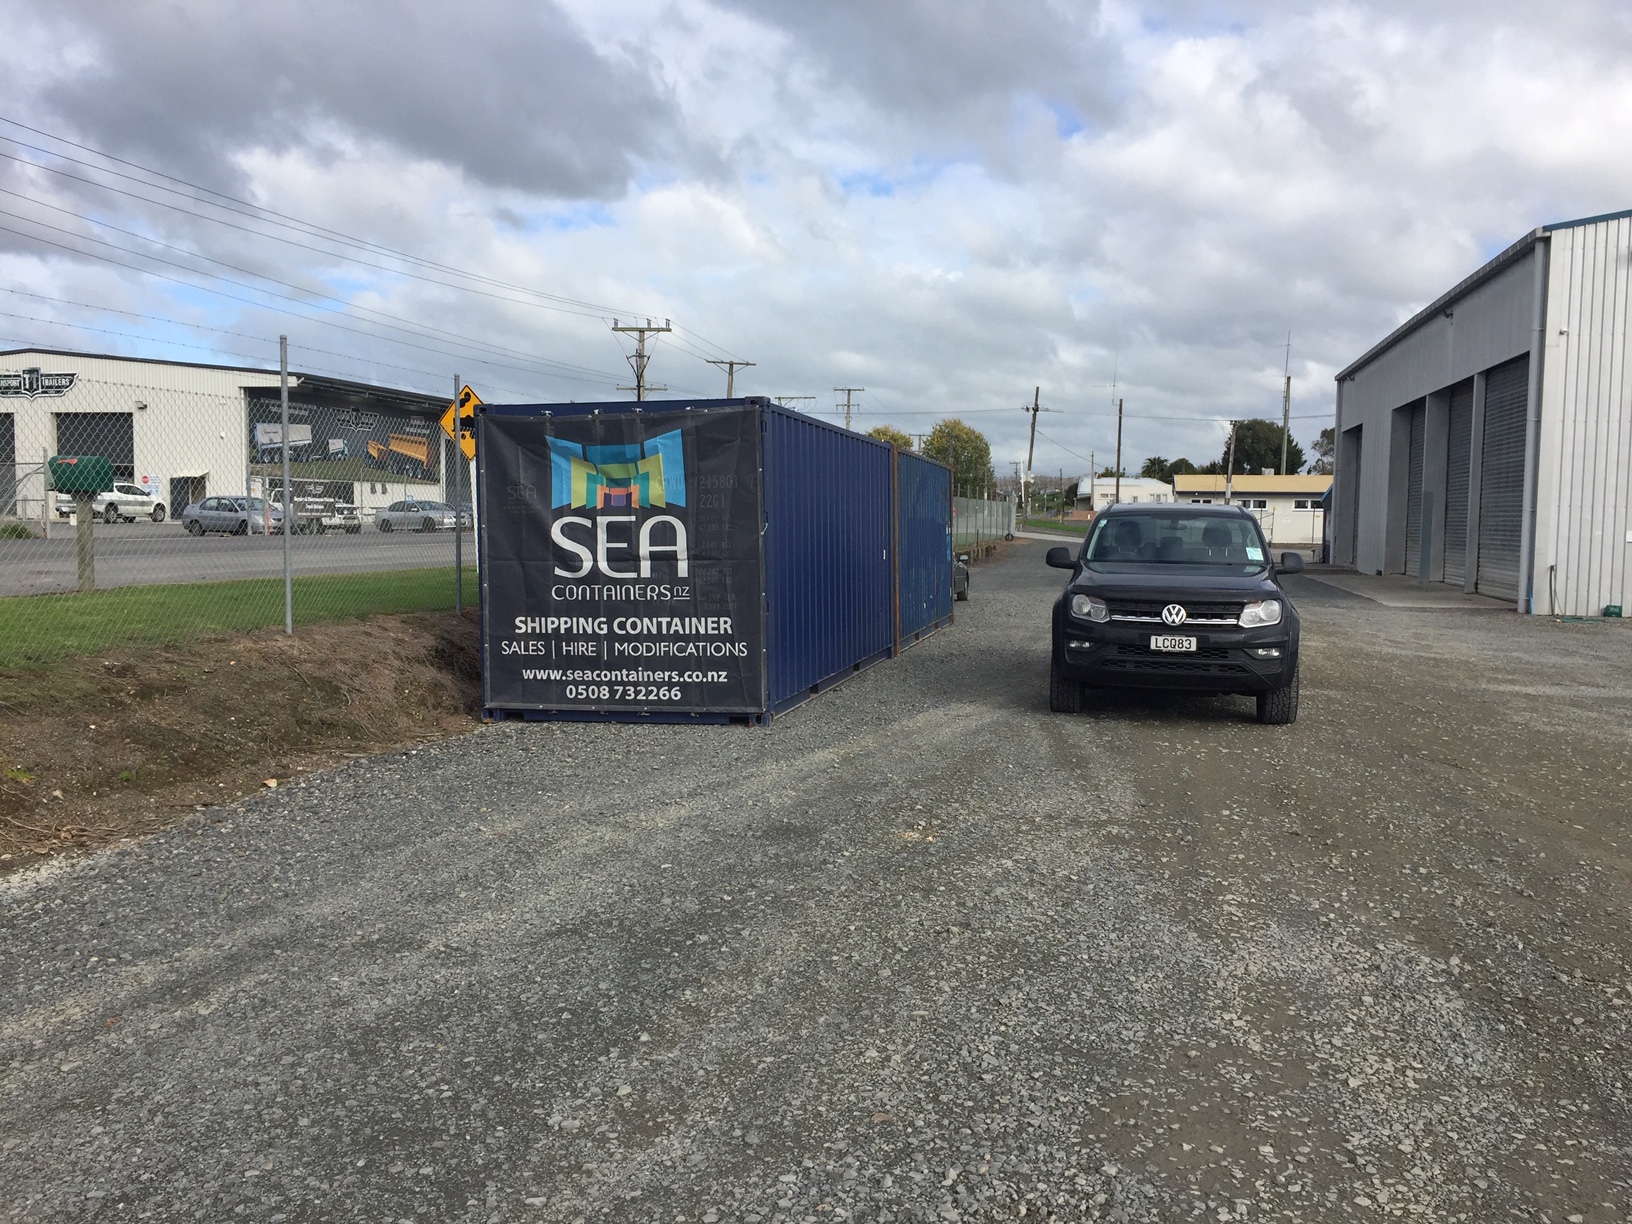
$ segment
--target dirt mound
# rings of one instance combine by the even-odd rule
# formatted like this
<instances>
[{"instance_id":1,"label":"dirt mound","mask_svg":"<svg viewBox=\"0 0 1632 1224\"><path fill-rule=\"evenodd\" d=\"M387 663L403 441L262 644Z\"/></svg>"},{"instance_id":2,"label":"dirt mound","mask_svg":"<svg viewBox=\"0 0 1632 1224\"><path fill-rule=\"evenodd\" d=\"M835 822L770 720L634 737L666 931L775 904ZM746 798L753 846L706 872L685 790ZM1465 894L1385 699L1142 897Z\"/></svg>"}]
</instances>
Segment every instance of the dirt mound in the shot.
<instances>
[{"instance_id":1,"label":"dirt mound","mask_svg":"<svg viewBox=\"0 0 1632 1224\"><path fill-rule=\"evenodd\" d=\"M67 660L47 669L0 673L0 871L35 860L39 855L104 843L163 827L198 806L216 803L353 756L473 728L479 701L478 631L473 617L415 614L300 628L293 638L271 629L199 640L188 644Z\"/></svg>"}]
</instances>

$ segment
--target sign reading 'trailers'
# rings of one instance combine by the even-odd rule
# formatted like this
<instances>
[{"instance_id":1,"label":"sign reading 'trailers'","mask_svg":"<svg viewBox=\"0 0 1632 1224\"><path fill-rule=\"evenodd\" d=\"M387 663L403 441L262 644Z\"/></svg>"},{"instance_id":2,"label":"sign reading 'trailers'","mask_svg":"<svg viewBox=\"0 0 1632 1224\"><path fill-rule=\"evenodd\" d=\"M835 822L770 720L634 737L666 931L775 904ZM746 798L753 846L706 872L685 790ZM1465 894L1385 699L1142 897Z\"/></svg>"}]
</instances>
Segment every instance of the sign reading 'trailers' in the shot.
<instances>
[{"instance_id":1,"label":"sign reading 'trailers'","mask_svg":"<svg viewBox=\"0 0 1632 1224\"><path fill-rule=\"evenodd\" d=\"M583 415L513 416L489 410L482 425L484 704L492 708L670 713L756 713L764 708L759 412L750 407L682 411L603 412Z\"/></svg>"}]
</instances>

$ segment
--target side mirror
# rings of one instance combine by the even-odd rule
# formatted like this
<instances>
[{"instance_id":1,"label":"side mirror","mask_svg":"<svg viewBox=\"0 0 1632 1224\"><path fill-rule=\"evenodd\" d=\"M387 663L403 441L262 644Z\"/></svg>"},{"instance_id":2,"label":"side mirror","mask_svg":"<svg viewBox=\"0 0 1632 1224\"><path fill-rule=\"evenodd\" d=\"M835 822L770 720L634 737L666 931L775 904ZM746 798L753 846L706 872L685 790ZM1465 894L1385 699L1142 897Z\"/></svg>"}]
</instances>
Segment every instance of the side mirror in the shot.
<instances>
[{"instance_id":1,"label":"side mirror","mask_svg":"<svg viewBox=\"0 0 1632 1224\"><path fill-rule=\"evenodd\" d=\"M1046 564L1051 567L1066 569L1075 569L1075 563L1068 548L1061 546L1056 546L1049 549L1045 557Z\"/></svg>"},{"instance_id":2,"label":"side mirror","mask_svg":"<svg viewBox=\"0 0 1632 1224\"><path fill-rule=\"evenodd\" d=\"M1305 567L1304 559L1299 552L1284 552L1281 556L1279 567L1280 572L1284 574L1304 573Z\"/></svg>"}]
</instances>

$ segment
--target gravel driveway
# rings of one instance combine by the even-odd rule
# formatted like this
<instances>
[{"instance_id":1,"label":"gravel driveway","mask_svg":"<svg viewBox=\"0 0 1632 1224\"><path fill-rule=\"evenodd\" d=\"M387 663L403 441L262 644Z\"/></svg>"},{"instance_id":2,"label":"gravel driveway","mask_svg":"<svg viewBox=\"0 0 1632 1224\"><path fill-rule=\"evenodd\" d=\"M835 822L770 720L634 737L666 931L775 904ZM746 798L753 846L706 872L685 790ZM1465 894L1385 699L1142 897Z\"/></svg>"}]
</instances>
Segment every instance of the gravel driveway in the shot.
<instances>
[{"instance_id":1,"label":"gravel driveway","mask_svg":"<svg viewBox=\"0 0 1632 1224\"><path fill-rule=\"evenodd\" d=\"M1522 621L1508 613L1397 611L1304 579L1291 579L1304 619L1304 715L1294 727L1257 727L1249 700L1102 696L1078 719L1046 712L1047 611L1058 582L1031 541L977 572L956 626L763 730L511 724L305 780L123 849L0 879L0 1220L746 1221L1426 1219L1624 1220L1632 1203L1627 1030L1632 643L1627 627Z\"/></svg>"}]
</instances>

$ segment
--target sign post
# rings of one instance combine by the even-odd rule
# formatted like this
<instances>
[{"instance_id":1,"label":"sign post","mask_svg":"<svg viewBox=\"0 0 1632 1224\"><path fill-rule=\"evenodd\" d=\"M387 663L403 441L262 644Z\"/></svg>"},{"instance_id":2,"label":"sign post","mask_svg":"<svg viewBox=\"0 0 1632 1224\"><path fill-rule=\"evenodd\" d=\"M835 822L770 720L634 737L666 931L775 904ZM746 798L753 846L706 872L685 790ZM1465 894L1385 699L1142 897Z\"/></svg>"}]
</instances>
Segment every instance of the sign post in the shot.
<instances>
[{"instance_id":1,"label":"sign post","mask_svg":"<svg viewBox=\"0 0 1632 1224\"><path fill-rule=\"evenodd\" d=\"M440 419L441 428L456 445L456 452L449 467L460 476L454 483L453 504L455 523L455 598L456 614L463 614L463 585L461 501L458 494L462 491L464 464L458 457L461 453L466 461L474 459L475 451L474 419L476 406L482 403L470 387L461 385L459 376L454 374L454 399Z\"/></svg>"},{"instance_id":2,"label":"sign post","mask_svg":"<svg viewBox=\"0 0 1632 1224\"><path fill-rule=\"evenodd\" d=\"M113 489L113 469L109 460L99 456L57 456L47 460L47 497L52 489L73 494L75 504L77 576L79 592L92 591L95 586L92 500L97 493Z\"/></svg>"}]
</instances>

